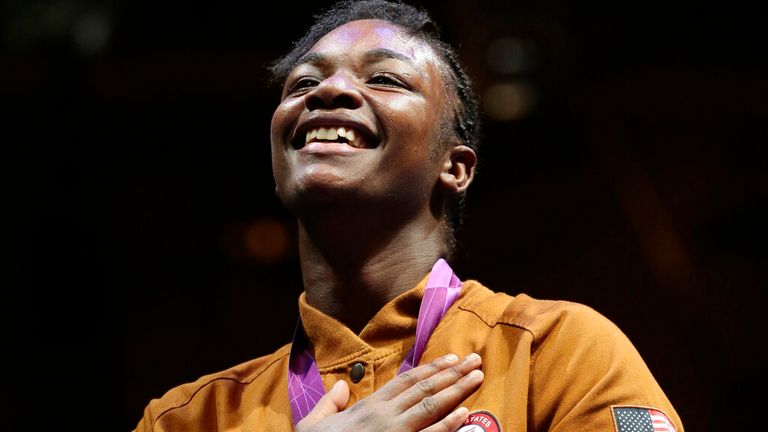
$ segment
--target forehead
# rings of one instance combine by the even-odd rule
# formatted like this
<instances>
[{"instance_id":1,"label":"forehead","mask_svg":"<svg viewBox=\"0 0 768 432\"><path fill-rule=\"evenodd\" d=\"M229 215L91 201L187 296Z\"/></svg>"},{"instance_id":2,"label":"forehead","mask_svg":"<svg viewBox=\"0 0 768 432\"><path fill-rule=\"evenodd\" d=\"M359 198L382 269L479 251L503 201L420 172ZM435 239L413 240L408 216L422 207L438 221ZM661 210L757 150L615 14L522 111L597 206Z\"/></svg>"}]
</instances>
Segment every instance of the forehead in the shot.
<instances>
[{"instance_id":1,"label":"forehead","mask_svg":"<svg viewBox=\"0 0 768 432\"><path fill-rule=\"evenodd\" d=\"M405 30L395 25L383 20L365 19L350 22L336 28L324 36L310 49L309 53L320 53L331 56L342 56L382 49L391 51L401 55L408 59L416 65L435 68L440 64L439 59L433 49L426 43L417 37L409 35Z\"/></svg>"}]
</instances>

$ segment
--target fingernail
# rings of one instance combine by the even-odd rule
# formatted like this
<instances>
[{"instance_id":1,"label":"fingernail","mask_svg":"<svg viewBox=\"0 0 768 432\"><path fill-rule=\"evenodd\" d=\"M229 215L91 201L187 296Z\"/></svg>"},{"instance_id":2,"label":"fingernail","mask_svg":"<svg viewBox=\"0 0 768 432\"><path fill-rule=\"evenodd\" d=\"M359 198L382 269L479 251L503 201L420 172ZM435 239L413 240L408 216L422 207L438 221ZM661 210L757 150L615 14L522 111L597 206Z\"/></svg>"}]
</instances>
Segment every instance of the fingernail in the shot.
<instances>
[{"instance_id":1,"label":"fingernail","mask_svg":"<svg viewBox=\"0 0 768 432\"><path fill-rule=\"evenodd\" d=\"M465 417L467 416L469 412L467 408L465 407L460 407L454 411L454 415L458 417Z\"/></svg>"},{"instance_id":2,"label":"fingernail","mask_svg":"<svg viewBox=\"0 0 768 432\"><path fill-rule=\"evenodd\" d=\"M443 359L445 362L452 363L453 363L459 360L458 359L457 355L451 353L444 356Z\"/></svg>"},{"instance_id":3,"label":"fingernail","mask_svg":"<svg viewBox=\"0 0 768 432\"><path fill-rule=\"evenodd\" d=\"M465 357L464 363L469 364L476 364L480 362L481 360L480 356L476 353L471 353Z\"/></svg>"},{"instance_id":4,"label":"fingernail","mask_svg":"<svg viewBox=\"0 0 768 432\"><path fill-rule=\"evenodd\" d=\"M468 375L468 379L472 381L477 381L482 379L484 375L482 371L477 369L471 371Z\"/></svg>"}]
</instances>

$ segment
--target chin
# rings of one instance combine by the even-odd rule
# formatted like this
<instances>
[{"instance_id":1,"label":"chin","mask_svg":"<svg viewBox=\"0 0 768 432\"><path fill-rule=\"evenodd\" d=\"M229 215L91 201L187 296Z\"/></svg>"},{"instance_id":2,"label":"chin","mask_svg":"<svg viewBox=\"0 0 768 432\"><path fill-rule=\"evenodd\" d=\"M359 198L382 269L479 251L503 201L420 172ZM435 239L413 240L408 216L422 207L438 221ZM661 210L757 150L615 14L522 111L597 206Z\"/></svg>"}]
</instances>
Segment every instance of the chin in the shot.
<instances>
[{"instance_id":1,"label":"chin","mask_svg":"<svg viewBox=\"0 0 768 432\"><path fill-rule=\"evenodd\" d=\"M310 182L303 182L290 188L283 189L284 192L278 192L278 195L285 206L295 211L315 209L319 206L341 205L350 204L354 205L360 198L359 190L355 188L338 181L334 182L324 181L314 181Z\"/></svg>"}]
</instances>

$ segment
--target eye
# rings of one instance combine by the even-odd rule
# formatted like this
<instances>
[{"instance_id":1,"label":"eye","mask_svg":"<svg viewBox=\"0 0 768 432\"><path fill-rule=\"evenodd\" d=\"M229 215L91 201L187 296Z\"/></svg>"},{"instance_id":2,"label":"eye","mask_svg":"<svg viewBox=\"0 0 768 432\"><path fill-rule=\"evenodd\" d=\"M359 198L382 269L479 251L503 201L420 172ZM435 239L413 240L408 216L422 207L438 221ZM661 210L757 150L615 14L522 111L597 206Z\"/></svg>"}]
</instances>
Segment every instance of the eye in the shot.
<instances>
[{"instance_id":1,"label":"eye","mask_svg":"<svg viewBox=\"0 0 768 432\"><path fill-rule=\"evenodd\" d=\"M306 76L298 78L289 88L287 94L291 94L303 91L313 87L317 85L320 81L318 78Z\"/></svg>"},{"instance_id":2,"label":"eye","mask_svg":"<svg viewBox=\"0 0 768 432\"><path fill-rule=\"evenodd\" d=\"M410 88L405 82L398 78L392 75L380 73L373 76L368 80L368 84L391 87Z\"/></svg>"}]
</instances>

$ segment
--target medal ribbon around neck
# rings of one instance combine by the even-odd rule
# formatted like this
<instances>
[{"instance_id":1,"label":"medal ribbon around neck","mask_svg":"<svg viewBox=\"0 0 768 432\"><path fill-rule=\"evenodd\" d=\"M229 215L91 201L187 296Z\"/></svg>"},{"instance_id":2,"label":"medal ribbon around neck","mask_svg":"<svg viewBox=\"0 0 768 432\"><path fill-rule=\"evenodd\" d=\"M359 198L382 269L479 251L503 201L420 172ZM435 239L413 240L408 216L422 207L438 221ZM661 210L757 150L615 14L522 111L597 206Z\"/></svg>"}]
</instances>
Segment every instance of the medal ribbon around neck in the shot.
<instances>
[{"instance_id":1,"label":"medal ribbon around neck","mask_svg":"<svg viewBox=\"0 0 768 432\"><path fill-rule=\"evenodd\" d=\"M434 265L427 281L418 316L415 342L402 364L398 373L407 371L418 365L428 340L440 320L459 295L461 288L461 282L445 260L441 258ZM325 392L321 377L315 360L306 348L306 337L299 322L292 345L289 362L289 371L288 390L294 423L295 425L309 413Z\"/></svg>"}]
</instances>

